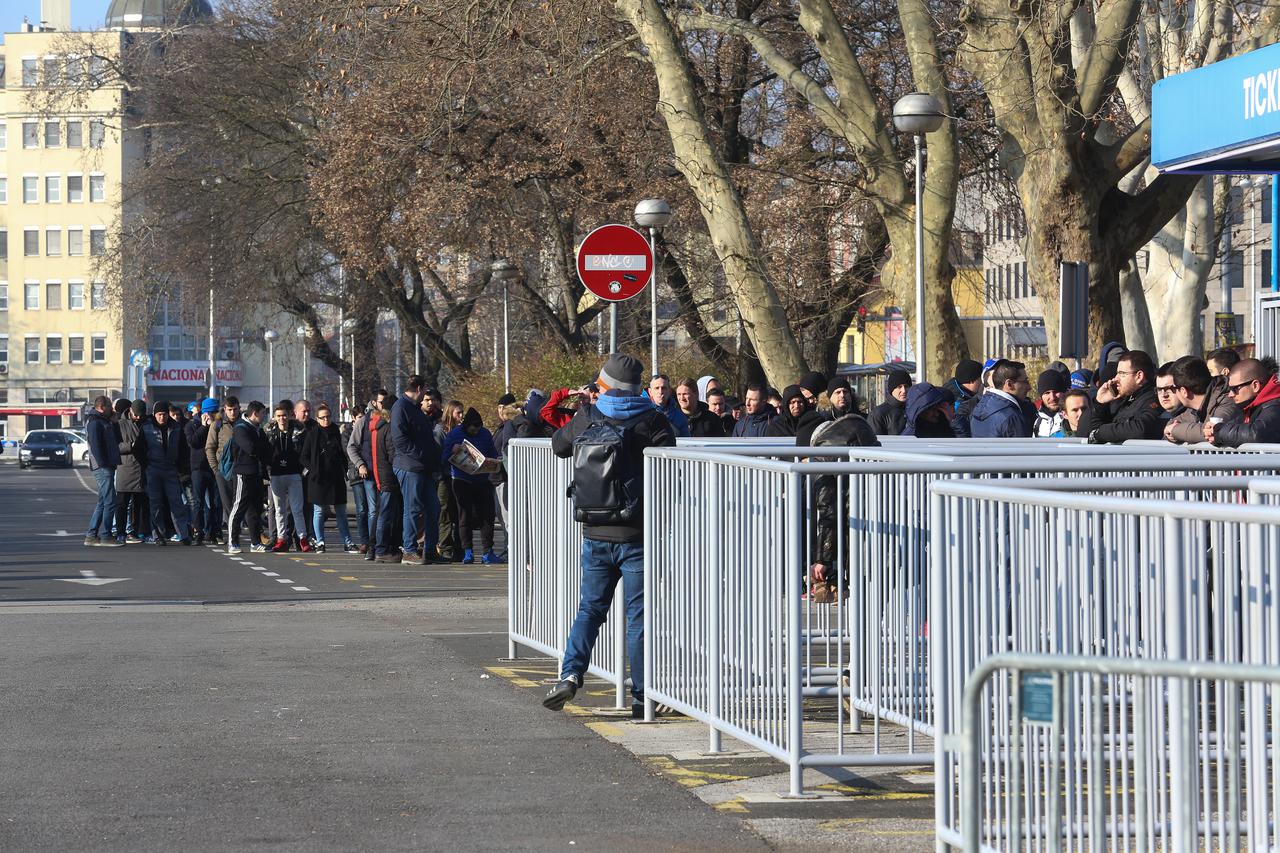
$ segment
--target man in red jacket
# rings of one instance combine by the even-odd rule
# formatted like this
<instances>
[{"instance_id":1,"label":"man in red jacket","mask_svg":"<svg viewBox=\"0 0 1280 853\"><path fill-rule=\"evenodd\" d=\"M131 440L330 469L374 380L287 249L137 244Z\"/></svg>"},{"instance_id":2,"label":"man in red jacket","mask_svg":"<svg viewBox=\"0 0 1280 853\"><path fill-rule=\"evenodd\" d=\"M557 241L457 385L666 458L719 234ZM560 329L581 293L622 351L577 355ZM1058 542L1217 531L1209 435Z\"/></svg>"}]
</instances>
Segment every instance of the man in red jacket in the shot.
<instances>
[{"instance_id":1,"label":"man in red jacket","mask_svg":"<svg viewBox=\"0 0 1280 853\"><path fill-rule=\"evenodd\" d=\"M569 423L573 417L577 407L572 405L572 397L576 396L580 405L588 403L594 404L598 400L599 390L595 384L588 384L575 389L564 388L556 390L541 410L540 414L543 421L555 429L559 429Z\"/></svg>"}]
</instances>

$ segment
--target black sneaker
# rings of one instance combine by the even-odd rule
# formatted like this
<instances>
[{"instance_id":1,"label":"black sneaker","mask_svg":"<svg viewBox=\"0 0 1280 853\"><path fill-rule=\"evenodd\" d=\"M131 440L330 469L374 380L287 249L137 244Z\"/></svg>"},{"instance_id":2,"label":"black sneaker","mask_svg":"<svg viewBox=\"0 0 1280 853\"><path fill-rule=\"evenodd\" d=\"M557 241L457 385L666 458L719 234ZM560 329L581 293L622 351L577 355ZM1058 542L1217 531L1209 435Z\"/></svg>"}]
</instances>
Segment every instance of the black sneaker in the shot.
<instances>
[{"instance_id":1,"label":"black sneaker","mask_svg":"<svg viewBox=\"0 0 1280 853\"><path fill-rule=\"evenodd\" d=\"M89 547L95 547L100 545L102 540L97 536L86 535L84 542L84 546Z\"/></svg>"},{"instance_id":2,"label":"black sneaker","mask_svg":"<svg viewBox=\"0 0 1280 853\"><path fill-rule=\"evenodd\" d=\"M566 703L573 699L579 688L578 680L571 676L560 681L554 685L544 698L542 704L550 710L561 710Z\"/></svg>"}]
</instances>

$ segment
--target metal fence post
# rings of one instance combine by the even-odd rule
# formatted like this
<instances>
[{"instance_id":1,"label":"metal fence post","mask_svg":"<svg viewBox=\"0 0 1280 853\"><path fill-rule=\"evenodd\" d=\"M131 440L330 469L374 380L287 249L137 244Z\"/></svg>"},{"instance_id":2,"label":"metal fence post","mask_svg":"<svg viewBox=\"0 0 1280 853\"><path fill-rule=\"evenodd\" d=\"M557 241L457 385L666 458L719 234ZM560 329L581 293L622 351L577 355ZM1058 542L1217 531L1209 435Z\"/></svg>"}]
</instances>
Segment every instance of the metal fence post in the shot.
<instances>
[{"instance_id":1,"label":"metal fence post","mask_svg":"<svg viewBox=\"0 0 1280 853\"><path fill-rule=\"evenodd\" d=\"M788 475L785 499L787 513L785 570L787 574L786 582L787 630L787 719L790 774L789 797L803 797L803 713L802 638L801 577L804 572L803 509L804 505L802 497L803 475L792 470Z\"/></svg>"},{"instance_id":2,"label":"metal fence post","mask_svg":"<svg viewBox=\"0 0 1280 853\"><path fill-rule=\"evenodd\" d=\"M643 554L644 626L642 642L643 656L643 674L645 690L644 709L644 722L651 723L655 721L655 703L651 696L654 679L653 655L652 646L653 626L651 621L654 610L653 555L656 546L653 519L655 501L653 499L655 472L660 461L647 455L643 458L644 480L647 485L643 490L643 522L644 550ZM616 303L613 307L616 312Z\"/></svg>"},{"instance_id":3,"label":"metal fence post","mask_svg":"<svg viewBox=\"0 0 1280 853\"><path fill-rule=\"evenodd\" d=\"M928 665L933 695L935 738L942 739L952 734L949 710L946 659L943 654L942 643L948 632L945 605L949 558L944 530L951 526L946 520L947 499L930 490L930 543L928 572L930 604L928 639L930 648ZM950 798L935 793L935 823L937 827L949 826ZM935 744L934 772L939 784L948 777L948 752ZM942 840L936 840L935 846L938 853L945 853L947 846Z\"/></svg>"},{"instance_id":4,"label":"metal fence post","mask_svg":"<svg viewBox=\"0 0 1280 853\"><path fill-rule=\"evenodd\" d=\"M706 574L707 666L708 715L712 720L719 719L721 711L721 677L720 610L724 603L719 580L719 563L722 554L720 536L723 526L720 522L720 466L709 464L705 466L704 506L706 510L703 528L705 535L704 570ZM721 733L713 722L709 727L708 753L718 753L722 751Z\"/></svg>"},{"instance_id":5,"label":"metal fence post","mask_svg":"<svg viewBox=\"0 0 1280 853\"><path fill-rule=\"evenodd\" d=\"M1193 777L1194 754L1188 754L1194 747L1193 705L1190 695L1190 683L1184 678L1172 678L1168 685L1170 726L1177 728L1170 733L1170 779L1171 849L1180 853L1191 853L1196 833L1195 790ZM1164 530L1164 561L1166 599L1165 622L1165 641L1167 658L1181 660L1186 658L1186 568L1181 522L1172 515L1165 515L1163 520Z\"/></svg>"}]
</instances>

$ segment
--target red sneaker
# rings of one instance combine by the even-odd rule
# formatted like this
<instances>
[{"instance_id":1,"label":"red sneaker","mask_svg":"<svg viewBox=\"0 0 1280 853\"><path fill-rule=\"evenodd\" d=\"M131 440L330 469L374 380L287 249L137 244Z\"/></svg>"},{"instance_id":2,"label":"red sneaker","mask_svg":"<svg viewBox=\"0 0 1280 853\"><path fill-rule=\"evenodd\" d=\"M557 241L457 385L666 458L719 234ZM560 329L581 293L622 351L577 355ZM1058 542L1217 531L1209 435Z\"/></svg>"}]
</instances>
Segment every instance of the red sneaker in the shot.
<instances>
[{"instance_id":1,"label":"red sneaker","mask_svg":"<svg viewBox=\"0 0 1280 853\"><path fill-rule=\"evenodd\" d=\"M313 549L307 537L300 537L299 543L300 541L299 550L302 552L307 553L313 551Z\"/></svg>"},{"instance_id":2,"label":"red sneaker","mask_svg":"<svg viewBox=\"0 0 1280 853\"><path fill-rule=\"evenodd\" d=\"M271 549L271 552L276 553L283 553L289 551L289 544L284 538L278 538Z\"/></svg>"}]
</instances>

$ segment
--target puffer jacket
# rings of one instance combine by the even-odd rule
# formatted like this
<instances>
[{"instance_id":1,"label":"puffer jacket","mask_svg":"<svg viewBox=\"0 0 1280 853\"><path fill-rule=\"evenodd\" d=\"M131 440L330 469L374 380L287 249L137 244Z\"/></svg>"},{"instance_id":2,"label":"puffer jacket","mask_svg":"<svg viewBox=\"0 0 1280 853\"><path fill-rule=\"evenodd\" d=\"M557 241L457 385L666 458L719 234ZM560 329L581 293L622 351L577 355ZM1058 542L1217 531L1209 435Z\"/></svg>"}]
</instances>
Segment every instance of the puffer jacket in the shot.
<instances>
[{"instance_id":1,"label":"puffer jacket","mask_svg":"<svg viewBox=\"0 0 1280 853\"><path fill-rule=\"evenodd\" d=\"M211 469L220 477L219 459L223 447L233 440L235 422L228 422L220 412L209 429L204 448L206 459Z\"/></svg>"},{"instance_id":2,"label":"puffer jacket","mask_svg":"<svg viewBox=\"0 0 1280 853\"><path fill-rule=\"evenodd\" d=\"M146 490L144 469L146 458L145 442L142 436L139 423L126 414L121 419L119 423L121 437L119 445L121 462L116 471L116 491L139 493Z\"/></svg>"},{"instance_id":3,"label":"puffer jacket","mask_svg":"<svg viewBox=\"0 0 1280 853\"><path fill-rule=\"evenodd\" d=\"M1032 437L1031 425L1020 403L1001 393L992 391L983 395L974 410L970 423L971 436L977 438L1006 437Z\"/></svg>"},{"instance_id":4,"label":"puffer jacket","mask_svg":"<svg viewBox=\"0 0 1280 853\"><path fill-rule=\"evenodd\" d=\"M846 487L843 506L837 507L839 489L836 477L823 475L815 480L814 499L817 521L813 528L812 557L814 562L830 566L835 562L837 554L837 524L847 523L849 491ZM877 447L881 445L874 431L866 420L859 414L848 414L834 420L823 423L813 431L810 446L821 447Z\"/></svg>"},{"instance_id":5,"label":"puffer jacket","mask_svg":"<svg viewBox=\"0 0 1280 853\"><path fill-rule=\"evenodd\" d=\"M146 449L147 468L159 472L189 475L188 447L181 427L171 422L162 428L151 418L142 423L141 430Z\"/></svg>"}]
</instances>

